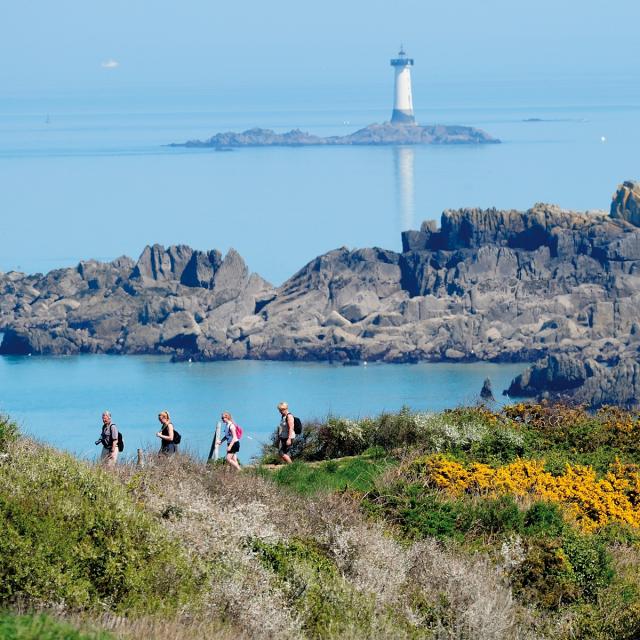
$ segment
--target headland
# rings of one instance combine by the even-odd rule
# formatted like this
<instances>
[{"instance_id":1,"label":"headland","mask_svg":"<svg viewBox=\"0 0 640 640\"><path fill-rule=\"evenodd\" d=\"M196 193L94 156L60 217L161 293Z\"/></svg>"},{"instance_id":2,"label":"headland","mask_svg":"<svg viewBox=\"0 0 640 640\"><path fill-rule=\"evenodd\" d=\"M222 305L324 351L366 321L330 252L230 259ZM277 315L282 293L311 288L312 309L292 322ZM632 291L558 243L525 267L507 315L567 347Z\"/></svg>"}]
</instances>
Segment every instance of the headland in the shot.
<instances>
[{"instance_id":1,"label":"headland","mask_svg":"<svg viewBox=\"0 0 640 640\"><path fill-rule=\"evenodd\" d=\"M537 204L527 211L465 209L444 211L440 223L424 222L419 230L404 232L402 253L379 248L336 249L314 259L277 288L250 271L238 252L198 251L186 246L147 246L137 261L123 257L108 263L89 261L45 274L0 273L0 331L5 332L0 354L165 353L180 359L208 360L241 359L300 360L343 362L492 361L533 362L543 357L542 374L530 374L511 389L511 393L567 395L589 402L635 405L640 397L640 227L640 185L626 181L615 194L610 212L570 212L553 205Z\"/></svg>"}]
</instances>

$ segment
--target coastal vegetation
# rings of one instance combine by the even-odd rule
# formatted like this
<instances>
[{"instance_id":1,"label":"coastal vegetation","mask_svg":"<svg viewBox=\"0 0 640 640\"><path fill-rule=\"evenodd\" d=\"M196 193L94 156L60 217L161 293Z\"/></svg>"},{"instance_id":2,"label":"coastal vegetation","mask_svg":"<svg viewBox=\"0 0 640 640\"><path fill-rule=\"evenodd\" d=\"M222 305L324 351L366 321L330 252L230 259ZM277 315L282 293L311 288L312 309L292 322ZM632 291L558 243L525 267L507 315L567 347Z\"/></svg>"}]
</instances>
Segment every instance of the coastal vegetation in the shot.
<instances>
[{"instance_id":1,"label":"coastal vegetation","mask_svg":"<svg viewBox=\"0 0 640 640\"><path fill-rule=\"evenodd\" d=\"M145 467L125 462L111 472L22 437L9 418L0 420L0 554L0 629L7 638L218 638L465 638L632 639L640 633L640 418L634 413L608 407L592 413L581 407L549 404L517 404L494 410L485 406L464 407L438 413L402 411L353 420L333 416L307 423L295 446L296 464L284 467L272 465L274 451L266 446L261 463L240 473L181 454L167 459L147 455Z\"/></svg>"}]
</instances>

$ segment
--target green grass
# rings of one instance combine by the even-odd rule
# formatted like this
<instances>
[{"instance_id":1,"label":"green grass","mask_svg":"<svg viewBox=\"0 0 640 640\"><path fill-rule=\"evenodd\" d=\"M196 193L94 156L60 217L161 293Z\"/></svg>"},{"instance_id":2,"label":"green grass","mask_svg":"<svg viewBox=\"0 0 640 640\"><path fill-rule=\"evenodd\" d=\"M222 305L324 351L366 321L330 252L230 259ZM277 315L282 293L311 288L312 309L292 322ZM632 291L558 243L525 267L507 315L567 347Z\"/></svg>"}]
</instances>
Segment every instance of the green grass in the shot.
<instances>
[{"instance_id":1,"label":"green grass","mask_svg":"<svg viewBox=\"0 0 640 640\"><path fill-rule=\"evenodd\" d=\"M270 474L278 485L285 486L298 493L305 495L347 490L352 490L360 492L368 492L374 488L376 480L389 468L397 465L397 461L391 458L381 458L369 456L356 457L315 463L294 462L290 465L282 466Z\"/></svg>"},{"instance_id":2,"label":"green grass","mask_svg":"<svg viewBox=\"0 0 640 640\"><path fill-rule=\"evenodd\" d=\"M0 639L5 640L110 640L115 637L106 632L80 631L66 623L58 621L51 617L43 614L16 615L9 613L0 613Z\"/></svg>"}]
</instances>

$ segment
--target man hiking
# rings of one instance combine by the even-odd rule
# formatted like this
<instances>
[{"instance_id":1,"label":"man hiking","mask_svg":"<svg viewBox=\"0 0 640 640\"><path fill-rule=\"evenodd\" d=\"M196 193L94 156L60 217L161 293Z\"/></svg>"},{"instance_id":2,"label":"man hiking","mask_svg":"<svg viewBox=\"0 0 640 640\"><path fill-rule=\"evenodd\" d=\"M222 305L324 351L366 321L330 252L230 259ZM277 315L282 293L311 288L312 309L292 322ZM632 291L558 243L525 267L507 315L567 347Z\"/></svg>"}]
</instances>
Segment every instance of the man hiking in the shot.
<instances>
[{"instance_id":1,"label":"man hiking","mask_svg":"<svg viewBox=\"0 0 640 640\"><path fill-rule=\"evenodd\" d=\"M118 455L118 430L115 424L111 420L111 415L109 411L102 412L102 420L103 424L100 438L96 441L96 445L102 444L103 448L101 454L101 462L108 467L112 467L116 464Z\"/></svg>"},{"instance_id":2,"label":"man hiking","mask_svg":"<svg viewBox=\"0 0 640 640\"><path fill-rule=\"evenodd\" d=\"M294 426L295 422L294 417L289 411L287 402L282 402L277 405L278 410L281 415L281 419L278 433L279 445L278 449L281 460L287 464L291 464L292 460L289 454L295 435Z\"/></svg>"}]
</instances>

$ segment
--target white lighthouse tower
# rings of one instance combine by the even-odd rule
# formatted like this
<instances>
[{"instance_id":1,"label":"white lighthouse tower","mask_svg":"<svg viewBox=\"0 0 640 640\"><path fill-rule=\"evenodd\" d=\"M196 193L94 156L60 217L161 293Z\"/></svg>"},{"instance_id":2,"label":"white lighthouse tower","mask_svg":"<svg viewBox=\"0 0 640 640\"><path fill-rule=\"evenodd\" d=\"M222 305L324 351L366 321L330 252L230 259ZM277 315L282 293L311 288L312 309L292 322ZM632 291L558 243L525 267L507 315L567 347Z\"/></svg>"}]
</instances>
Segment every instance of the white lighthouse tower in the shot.
<instances>
[{"instance_id":1,"label":"white lighthouse tower","mask_svg":"<svg viewBox=\"0 0 640 640\"><path fill-rule=\"evenodd\" d=\"M390 63L394 68L395 72L394 105L391 120L391 124L415 124L415 120L413 108L410 67L414 65L414 60L407 57L402 45L397 58L391 59Z\"/></svg>"}]
</instances>

